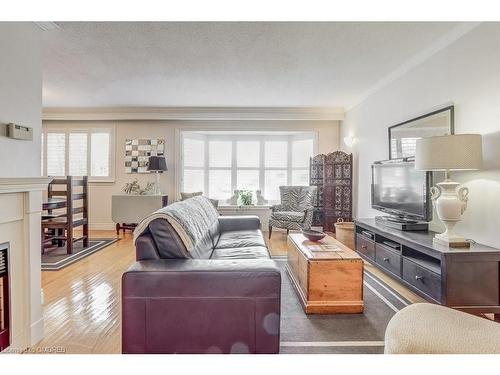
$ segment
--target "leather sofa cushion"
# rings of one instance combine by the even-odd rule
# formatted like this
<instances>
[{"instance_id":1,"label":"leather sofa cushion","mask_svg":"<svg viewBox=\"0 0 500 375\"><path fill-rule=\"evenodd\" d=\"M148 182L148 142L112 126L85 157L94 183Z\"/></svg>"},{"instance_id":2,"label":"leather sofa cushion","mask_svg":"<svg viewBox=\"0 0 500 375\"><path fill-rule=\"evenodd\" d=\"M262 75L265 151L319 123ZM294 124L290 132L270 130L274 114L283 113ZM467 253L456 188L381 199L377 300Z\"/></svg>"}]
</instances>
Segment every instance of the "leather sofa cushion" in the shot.
<instances>
[{"instance_id":1,"label":"leather sofa cushion","mask_svg":"<svg viewBox=\"0 0 500 375\"><path fill-rule=\"evenodd\" d=\"M270 258L269 252L266 247L260 246L253 246L251 247L229 248L219 249L215 249L212 255L211 259L251 259Z\"/></svg>"},{"instance_id":2,"label":"leather sofa cushion","mask_svg":"<svg viewBox=\"0 0 500 375\"><path fill-rule=\"evenodd\" d=\"M213 251L213 240L210 231L207 231L201 240L197 242L196 246L192 249L190 253L194 259L209 259Z\"/></svg>"},{"instance_id":3,"label":"leather sofa cushion","mask_svg":"<svg viewBox=\"0 0 500 375\"><path fill-rule=\"evenodd\" d=\"M279 221L283 221L302 222L304 219L304 214L303 212L283 211L279 211L272 213L272 218Z\"/></svg>"},{"instance_id":4,"label":"leather sofa cushion","mask_svg":"<svg viewBox=\"0 0 500 375\"><path fill-rule=\"evenodd\" d=\"M209 234L210 234L212 242L212 249L214 249L216 245L219 240L220 234L220 225L219 220L216 220L212 225L209 230Z\"/></svg>"},{"instance_id":5,"label":"leather sofa cushion","mask_svg":"<svg viewBox=\"0 0 500 375\"><path fill-rule=\"evenodd\" d=\"M193 257L191 253L188 252L180 237L167 220L163 219L154 219L149 225L149 232L156 246L159 258L164 259L188 259Z\"/></svg>"},{"instance_id":6,"label":"leather sofa cushion","mask_svg":"<svg viewBox=\"0 0 500 375\"><path fill-rule=\"evenodd\" d=\"M216 249L232 248L253 247L257 246L266 247L266 245L262 234L260 230L241 230L236 231L225 232L220 235L219 240L217 244Z\"/></svg>"},{"instance_id":7,"label":"leather sofa cushion","mask_svg":"<svg viewBox=\"0 0 500 375\"><path fill-rule=\"evenodd\" d=\"M154 219L149 225L149 231L156 245L159 257L162 259L187 259L191 258L198 259L207 259L211 256L214 246L213 247L214 242L213 241L217 239L218 229L218 221L215 221L211 228L204 235L202 239L198 241L194 248L189 252L186 248L181 239L177 233L167 220L163 219Z\"/></svg>"}]
</instances>

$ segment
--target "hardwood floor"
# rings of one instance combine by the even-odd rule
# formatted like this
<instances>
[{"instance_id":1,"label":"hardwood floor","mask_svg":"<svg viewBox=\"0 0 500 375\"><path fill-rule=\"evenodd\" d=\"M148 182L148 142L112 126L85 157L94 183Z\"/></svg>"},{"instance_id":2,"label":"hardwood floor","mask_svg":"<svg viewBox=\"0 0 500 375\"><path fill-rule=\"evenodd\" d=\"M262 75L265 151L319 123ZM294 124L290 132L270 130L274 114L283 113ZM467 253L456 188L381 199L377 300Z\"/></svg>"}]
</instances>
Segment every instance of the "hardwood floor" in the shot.
<instances>
[{"instance_id":1,"label":"hardwood floor","mask_svg":"<svg viewBox=\"0 0 500 375\"><path fill-rule=\"evenodd\" d=\"M135 252L132 242L132 233L120 234L121 240L59 271L42 271L42 285L45 297L44 311L45 329L45 338L37 346L38 348L49 347L60 347L67 353L121 353L121 275L135 261ZM287 244L285 232L275 231L271 240L266 240L271 251L272 255L287 255ZM372 272L376 274L410 300L416 302L422 300L406 288L383 274L375 268L368 266ZM91 231L90 238L114 238L116 234L112 231Z\"/></svg>"},{"instance_id":2,"label":"hardwood floor","mask_svg":"<svg viewBox=\"0 0 500 375\"><path fill-rule=\"evenodd\" d=\"M135 253L132 243L132 234L127 233L121 240L59 271L42 271L42 285L45 297L44 311L45 327L45 339L37 346L42 347L52 346L63 347L67 353L121 353L121 314L120 309L121 275L135 261ZM91 231L90 238L114 238L116 235L114 231Z\"/></svg>"}]
</instances>

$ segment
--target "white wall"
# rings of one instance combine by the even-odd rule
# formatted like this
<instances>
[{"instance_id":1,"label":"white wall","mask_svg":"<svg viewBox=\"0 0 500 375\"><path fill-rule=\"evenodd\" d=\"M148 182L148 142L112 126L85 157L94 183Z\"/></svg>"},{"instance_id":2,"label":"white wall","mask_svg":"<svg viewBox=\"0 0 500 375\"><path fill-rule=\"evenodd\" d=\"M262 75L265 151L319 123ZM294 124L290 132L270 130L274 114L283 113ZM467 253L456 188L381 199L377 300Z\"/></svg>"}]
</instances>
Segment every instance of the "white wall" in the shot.
<instances>
[{"instance_id":1,"label":"white wall","mask_svg":"<svg viewBox=\"0 0 500 375\"><path fill-rule=\"evenodd\" d=\"M488 23L481 25L406 74L379 91L370 96L360 104L347 112L345 120L341 127L341 137L354 134L356 141L352 148L357 176L355 182L354 215L359 218L375 216L379 212L371 209L370 194L370 166L374 161L388 158L388 127L453 102L455 106L455 133L478 133L483 135L484 170L473 172L453 172L452 178L463 183L470 188L469 205L461 223L457 227L458 231L467 237L492 246L500 247L500 64L500 23Z\"/></svg>"},{"instance_id":2,"label":"white wall","mask_svg":"<svg viewBox=\"0 0 500 375\"><path fill-rule=\"evenodd\" d=\"M93 126L100 124L108 127L113 124L116 128L115 161L115 183L92 183L89 187L89 218L92 229L113 229L114 225L111 218L111 195L116 194L122 194L121 190L124 184L137 178L140 184L144 185L146 181L154 181L154 176L147 174L125 174L124 169L125 138L166 138L166 155L168 171L161 175L162 192L169 194L169 201L176 200L175 192L175 175L176 171L175 158L179 146L176 137L181 129L216 129L221 130L225 129L238 130L287 130L316 131L318 135L318 149L320 153L332 152L339 149L339 121L270 121L258 120L254 121L248 120L228 121L94 121L90 122L78 121L44 121L44 127L70 126L81 127L86 125Z\"/></svg>"},{"instance_id":3,"label":"white wall","mask_svg":"<svg viewBox=\"0 0 500 375\"><path fill-rule=\"evenodd\" d=\"M41 30L33 23L23 22L0 22L0 50L1 54L0 61L0 177L31 177L40 176L40 144L42 93L42 72L40 34ZM12 122L31 127L34 131L33 141L24 141L7 138L5 124Z\"/></svg>"}]
</instances>

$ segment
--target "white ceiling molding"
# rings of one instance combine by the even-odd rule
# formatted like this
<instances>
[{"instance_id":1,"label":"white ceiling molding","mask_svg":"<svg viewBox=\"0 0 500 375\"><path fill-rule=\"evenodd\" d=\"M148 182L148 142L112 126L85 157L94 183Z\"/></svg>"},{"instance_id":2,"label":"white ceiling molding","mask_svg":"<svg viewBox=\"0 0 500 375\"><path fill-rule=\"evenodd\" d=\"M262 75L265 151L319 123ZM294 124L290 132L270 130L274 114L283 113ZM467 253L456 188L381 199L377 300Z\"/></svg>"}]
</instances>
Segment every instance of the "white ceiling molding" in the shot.
<instances>
[{"instance_id":1,"label":"white ceiling molding","mask_svg":"<svg viewBox=\"0 0 500 375\"><path fill-rule=\"evenodd\" d=\"M381 79L374 85L363 93L354 103L346 109L346 113L351 110L363 102L369 97L403 76L411 70L428 60L434 55L452 44L463 36L479 26L482 22L470 22L466 23L462 23L418 53L401 65L395 70Z\"/></svg>"},{"instance_id":2,"label":"white ceiling molding","mask_svg":"<svg viewBox=\"0 0 500 375\"><path fill-rule=\"evenodd\" d=\"M99 121L108 120L112 121L123 120L240 120L297 120L320 121L339 121L344 119L345 113L344 108L300 107L118 107L114 108L43 108L43 120L64 121Z\"/></svg>"}]
</instances>

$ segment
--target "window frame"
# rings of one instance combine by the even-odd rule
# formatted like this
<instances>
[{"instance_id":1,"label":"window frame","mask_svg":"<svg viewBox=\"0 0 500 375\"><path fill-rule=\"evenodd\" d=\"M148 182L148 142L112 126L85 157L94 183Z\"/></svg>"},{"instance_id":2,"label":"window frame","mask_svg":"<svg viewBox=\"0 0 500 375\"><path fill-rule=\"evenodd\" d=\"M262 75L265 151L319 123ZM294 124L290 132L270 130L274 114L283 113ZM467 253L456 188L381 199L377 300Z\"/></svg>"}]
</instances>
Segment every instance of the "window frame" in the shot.
<instances>
[{"instance_id":1,"label":"window frame","mask_svg":"<svg viewBox=\"0 0 500 375\"><path fill-rule=\"evenodd\" d=\"M42 176L47 176L47 134L52 133L65 133L65 176L69 176L69 139L71 133L83 133L87 134L87 162L86 160L88 181L94 183L110 183L115 182L115 164L116 160L115 147L115 143L116 128L114 124L103 124L102 126L97 124L92 124L92 126L87 126L49 125L43 124L41 136L42 138L42 155L41 168ZM91 143L91 138L93 133L106 133L110 135L109 144L108 162L109 164L109 176L91 176L91 169L92 156ZM52 177L65 177L63 176L49 176Z\"/></svg>"},{"instance_id":2,"label":"window frame","mask_svg":"<svg viewBox=\"0 0 500 375\"><path fill-rule=\"evenodd\" d=\"M311 139L313 144L313 155L317 154L318 148L318 132L314 130L295 130L288 132L291 134L284 134L288 131L278 130L245 130L239 131L234 134L217 134L225 131L224 130L188 129L179 129L179 152L177 156L179 161L179 172L176 176L177 181L176 185L179 192L183 191L184 185L184 170L204 170L204 192L210 194L209 189L209 178L210 170L231 170L231 195L234 190L238 189L237 184L237 174L239 170L255 170L259 171L259 190L261 190L264 197L271 204L279 203L279 199L275 200L269 199L266 194L265 183L265 175L267 170L283 170L287 172L287 185L292 185L293 171L300 170L305 170L309 171L309 166L305 167L294 167L292 164L292 158L293 142L307 139ZM230 167L209 167L209 141L228 141L232 142L232 162ZM259 141L259 167L239 167L237 164L237 141ZM266 167L265 162L265 141L287 141L287 160L286 167ZM194 139L204 140L205 144L204 149L204 167L189 167L184 165L184 140L186 137ZM223 202L227 202L227 199L222 199ZM284 133L282 134L272 134L274 133ZM258 132L262 134L253 134Z\"/></svg>"}]
</instances>

